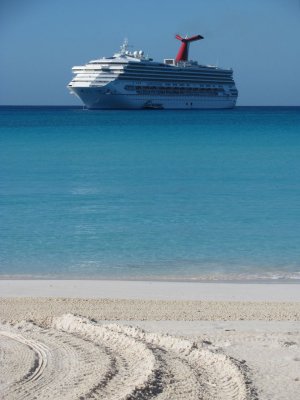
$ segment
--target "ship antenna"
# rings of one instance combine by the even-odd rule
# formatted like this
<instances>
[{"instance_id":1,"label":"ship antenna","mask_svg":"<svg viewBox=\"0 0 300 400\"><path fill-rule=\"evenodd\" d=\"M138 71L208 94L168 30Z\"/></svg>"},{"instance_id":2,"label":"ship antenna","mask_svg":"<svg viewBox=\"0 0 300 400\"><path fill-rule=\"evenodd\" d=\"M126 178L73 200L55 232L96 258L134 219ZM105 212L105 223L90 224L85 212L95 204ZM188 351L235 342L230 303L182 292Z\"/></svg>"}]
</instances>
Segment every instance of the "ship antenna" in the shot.
<instances>
[{"instance_id":1,"label":"ship antenna","mask_svg":"<svg viewBox=\"0 0 300 400\"><path fill-rule=\"evenodd\" d=\"M204 37L200 35L194 35L196 36L182 38L181 36L177 34L175 37L177 39L181 41L182 43L179 50L175 60L176 62L183 61L188 61L188 56L189 46L190 42L197 41L203 39L204 39Z\"/></svg>"},{"instance_id":2,"label":"ship antenna","mask_svg":"<svg viewBox=\"0 0 300 400\"><path fill-rule=\"evenodd\" d=\"M123 43L120 47L121 51L121 54L126 54L126 52L128 49L128 39L126 38L125 37Z\"/></svg>"}]
</instances>

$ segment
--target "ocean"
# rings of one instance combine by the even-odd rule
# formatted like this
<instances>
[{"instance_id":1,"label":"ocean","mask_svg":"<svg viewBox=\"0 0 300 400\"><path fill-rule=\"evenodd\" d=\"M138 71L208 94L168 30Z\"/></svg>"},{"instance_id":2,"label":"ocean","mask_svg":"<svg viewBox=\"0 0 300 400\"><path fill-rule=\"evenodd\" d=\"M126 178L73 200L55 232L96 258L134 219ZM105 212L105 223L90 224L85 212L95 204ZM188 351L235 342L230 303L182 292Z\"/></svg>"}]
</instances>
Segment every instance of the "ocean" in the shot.
<instances>
[{"instance_id":1,"label":"ocean","mask_svg":"<svg viewBox=\"0 0 300 400\"><path fill-rule=\"evenodd\" d=\"M1 107L0 112L0 277L25 278L199 280L246 280L295 281L300 279L300 107L238 107L232 110L204 111L88 111L80 108L48 107Z\"/></svg>"}]
</instances>

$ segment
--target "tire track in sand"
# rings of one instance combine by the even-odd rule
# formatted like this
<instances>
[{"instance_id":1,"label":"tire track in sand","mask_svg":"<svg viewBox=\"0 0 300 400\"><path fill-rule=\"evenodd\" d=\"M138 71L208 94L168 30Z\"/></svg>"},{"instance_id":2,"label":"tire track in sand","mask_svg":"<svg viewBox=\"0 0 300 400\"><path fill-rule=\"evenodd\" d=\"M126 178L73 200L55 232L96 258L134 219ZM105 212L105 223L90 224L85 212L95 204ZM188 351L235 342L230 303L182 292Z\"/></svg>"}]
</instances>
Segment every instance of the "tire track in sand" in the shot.
<instances>
[{"instance_id":1,"label":"tire track in sand","mask_svg":"<svg viewBox=\"0 0 300 400\"><path fill-rule=\"evenodd\" d=\"M246 382L243 373L239 368L230 358L223 354L216 353L204 348L199 348L190 341L156 333L148 333L138 328L114 324L104 325L97 325L84 318L76 317L72 315L66 315L54 320L54 326L59 329L78 334L96 343L103 343L104 337L108 335L109 341L104 344L110 347L112 351L123 355L128 361L126 371L121 371L122 393L110 395L110 391L106 392L106 399L149 399L153 398L160 399L171 399L236 400L244 400L252 398L254 393ZM130 342L139 351L127 353ZM106 385L111 390L116 387L116 382L111 382Z\"/></svg>"},{"instance_id":2,"label":"tire track in sand","mask_svg":"<svg viewBox=\"0 0 300 400\"><path fill-rule=\"evenodd\" d=\"M0 325L0 392L3 400L47 400L57 398L68 400L78 399L133 400L153 399L162 400L192 400L196 399L209 400L251 400L255 398L251 389L238 365L222 353L216 353L204 347L199 346L187 340L160 334L146 332L138 328L113 324L104 325L95 323L87 319L68 314L54 319L52 328L42 328L27 322L16 325Z\"/></svg>"},{"instance_id":3,"label":"tire track in sand","mask_svg":"<svg viewBox=\"0 0 300 400\"><path fill-rule=\"evenodd\" d=\"M43 329L30 323L23 323L19 326L0 326L0 347L3 354L0 366L1 374L0 387L1 399L13 400L52 399L57 398L78 399L86 395L86 387L92 386L104 375L110 371L111 367L110 356L99 347L90 342L69 334L51 329ZM3 347L2 338L5 338L5 346Z\"/></svg>"}]
</instances>

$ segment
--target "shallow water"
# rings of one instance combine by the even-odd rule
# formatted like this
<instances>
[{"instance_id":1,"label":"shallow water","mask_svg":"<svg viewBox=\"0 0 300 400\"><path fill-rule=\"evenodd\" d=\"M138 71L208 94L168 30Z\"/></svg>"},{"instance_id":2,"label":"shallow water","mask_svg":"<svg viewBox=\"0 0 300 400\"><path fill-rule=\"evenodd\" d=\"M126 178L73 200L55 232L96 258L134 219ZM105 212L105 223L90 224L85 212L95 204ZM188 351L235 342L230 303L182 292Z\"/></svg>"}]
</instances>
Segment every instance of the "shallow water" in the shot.
<instances>
[{"instance_id":1,"label":"shallow water","mask_svg":"<svg viewBox=\"0 0 300 400\"><path fill-rule=\"evenodd\" d=\"M0 108L0 276L165 279L219 279L300 278L300 108L241 108L232 110L214 111L89 111L73 108Z\"/></svg>"}]
</instances>

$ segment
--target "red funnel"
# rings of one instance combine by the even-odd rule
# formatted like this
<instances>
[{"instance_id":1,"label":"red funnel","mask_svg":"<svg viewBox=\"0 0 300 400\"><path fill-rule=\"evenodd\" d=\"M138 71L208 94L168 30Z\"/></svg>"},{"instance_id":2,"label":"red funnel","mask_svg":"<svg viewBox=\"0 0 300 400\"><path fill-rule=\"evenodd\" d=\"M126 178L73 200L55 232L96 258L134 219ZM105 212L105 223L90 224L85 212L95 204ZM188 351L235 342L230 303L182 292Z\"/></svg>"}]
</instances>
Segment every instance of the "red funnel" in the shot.
<instances>
[{"instance_id":1,"label":"red funnel","mask_svg":"<svg viewBox=\"0 0 300 400\"><path fill-rule=\"evenodd\" d=\"M189 43L193 41L197 41L203 39L204 39L204 37L200 35L196 35L189 38L183 38L179 35L178 34L174 37L182 42L182 43L179 50L175 60L176 62L183 61L188 61L188 57Z\"/></svg>"}]
</instances>

